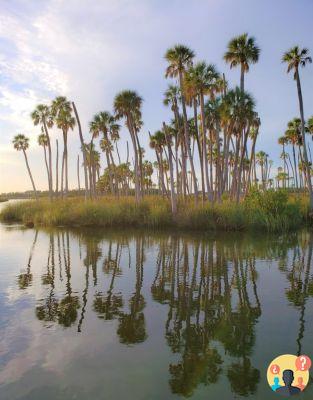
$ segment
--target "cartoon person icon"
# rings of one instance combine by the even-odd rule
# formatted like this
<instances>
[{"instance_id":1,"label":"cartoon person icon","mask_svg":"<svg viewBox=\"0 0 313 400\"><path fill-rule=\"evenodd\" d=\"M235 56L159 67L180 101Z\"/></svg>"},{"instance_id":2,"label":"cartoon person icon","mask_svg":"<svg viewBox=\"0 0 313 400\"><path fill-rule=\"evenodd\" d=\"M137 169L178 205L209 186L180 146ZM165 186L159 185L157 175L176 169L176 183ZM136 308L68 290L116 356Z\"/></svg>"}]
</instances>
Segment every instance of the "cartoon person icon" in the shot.
<instances>
[{"instance_id":1,"label":"cartoon person icon","mask_svg":"<svg viewBox=\"0 0 313 400\"><path fill-rule=\"evenodd\" d=\"M273 391L275 391L282 386L279 384L279 378L277 377L274 378L274 383L271 387Z\"/></svg>"},{"instance_id":2,"label":"cartoon person icon","mask_svg":"<svg viewBox=\"0 0 313 400\"><path fill-rule=\"evenodd\" d=\"M302 391L304 390L306 386L305 386L303 381L303 377L298 377L298 384L295 386L297 387Z\"/></svg>"},{"instance_id":3,"label":"cartoon person icon","mask_svg":"<svg viewBox=\"0 0 313 400\"><path fill-rule=\"evenodd\" d=\"M292 384L294 380L294 374L292 370L288 369L287 369L283 371L283 380L285 384L285 386L283 386L277 389L275 392L287 397L299 394L301 391L299 387L293 386L292 385Z\"/></svg>"}]
</instances>

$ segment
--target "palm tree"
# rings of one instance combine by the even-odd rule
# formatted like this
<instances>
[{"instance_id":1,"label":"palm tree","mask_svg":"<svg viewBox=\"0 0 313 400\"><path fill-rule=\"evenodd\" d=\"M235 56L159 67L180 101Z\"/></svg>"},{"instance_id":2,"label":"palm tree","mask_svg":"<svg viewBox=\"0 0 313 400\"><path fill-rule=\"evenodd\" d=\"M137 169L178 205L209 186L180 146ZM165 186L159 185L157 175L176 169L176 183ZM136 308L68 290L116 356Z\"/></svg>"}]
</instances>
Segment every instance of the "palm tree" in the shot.
<instances>
[{"instance_id":1,"label":"palm tree","mask_svg":"<svg viewBox=\"0 0 313 400\"><path fill-rule=\"evenodd\" d=\"M49 169L47 159L46 148L48 144L47 138L45 134L43 133L38 136L38 142L39 146L42 146L44 150L44 156L47 173L48 179L48 185L49 183Z\"/></svg>"},{"instance_id":2,"label":"palm tree","mask_svg":"<svg viewBox=\"0 0 313 400\"><path fill-rule=\"evenodd\" d=\"M81 125L77 109L74 102L72 102L72 105L75 116L77 122L79 133L80 141L81 145L81 149L83 153L83 165L84 169L85 187L85 198L86 200L88 196L89 186L88 182L87 165L87 158L86 147L84 141L84 139L82 133Z\"/></svg>"},{"instance_id":3,"label":"palm tree","mask_svg":"<svg viewBox=\"0 0 313 400\"><path fill-rule=\"evenodd\" d=\"M105 152L107 161L107 166L109 171L110 181L110 190L112 194L114 192L113 177L111 163L114 167L114 162L112 154L113 147L111 142L112 134L115 141L118 137L119 125L115 123L114 118L109 112L105 111L96 114L90 124L90 130L93 134L93 137L97 137L101 131L103 138L100 143L101 149Z\"/></svg>"},{"instance_id":4,"label":"palm tree","mask_svg":"<svg viewBox=\"0 0 313 400\"><path fill-rule=\"evenodd\" d=\"M64 145L63 158L62 162L61 175L61 189L63 195L63 180L65 175L65 197L68 193L68 152L67 145L68 131L73 129L75 125L75 119L72 115L72 109L70 101L68 101L66 97L62 96L57 96L53 101L51 107L51 113L58 128L62 130Z\"/></svg>"},{"instance_id":5,"label":"palm tree","mask_svg":"<svg viewBox=\"0 0 313 400\"><path fill-rule=\"evenodd\" d=\"M36 200L37 198L37 193L34 181L32 175L29 165L27 157L26 151L29 147L29 138L22 134L17 134L14 138L12 142L14 147L17 151L22 151L24 155L25 161L29 176L30 177Z\"/></svg>"},{"instance_id":6,"label":"palm tree","mask_svg":"<svg viewBox=\"0 0 313 400\"><path fill-rule=\"evenodd\" d=\"M52 155L50 138L48 128L51 128L53 125L53 121L50 108L46 105L42 104L38 104L36 108L31 114L31 117L35 126L40 124L47 138L48 153L49 157L49 196L52 200L53 192L53 185L52 162Z\"/></svg>"},{"instance_id":7,"label":"palm tree","mask_svg":"<svg viewBox=\"0 0 313 400\"><path fill-rule=\"evenodd\" d=\"M301 128L301 120L298 118L294 118L293 120L289 121L287 125L287 129L285 132L285 137L288 144L289 142L292 146L293 157L294 167L294 171L296 188L298 188L298 174L296 158L295 147L296 145L298 148L300 154L300 146L302 145Z\"/></svg>"},{"instance_id":8,"label":"palm tree","mask_svg":"<svg viewBox=\"0 0 313 400\"><path fill-rule=\"evenodd\" d=\"M240 66L240 89L244 92L244 74L249 71L249 64L258 62L260 52L260 48L256 45L254 37L249 37L247 33L245 33L234 38L229 41L227 50L224 56L225 61L230 64L230 68Z\"/></svg>"},{"instance_id":9,"label":"palm tree","mask_svg":"<svg viewBox=\"0 0 313 400\"><path fill-rule=\"evenodd\" d=\"M283 55L282 61L288 64L287 73L293 70L294 72L294 79L296 80L301 122L301 130L303 149L303 154L305 167L305 171L306 179L308 187L310 199L310 208L313 209L313 194L311 178L311 170L308 159L307 153L307 149L305 135L305 126L304 111L302 93L299 71L299 67L305 67L308 63L312 63L312 59L309 55L308 49L304 48L300 50L299 46L295 46L288 51Z\"/></svg>"},{"instance_id":10,"label":"palm tree","mask_svg":"<svg viewBox=\"0 0 313 400\"><path fill-rule=\"evenodd\" d=\"M165 185L164 180L164 165L163 154L166 144L165 131L157 130L154 135L150 135L150 147L155 150L157 160L158 164L159 174L159 186L161 190L163 197L166 193L167 194Z\"/></svg>"},{"instance_id":11,"label":"palm tree","mask_svg":"<svg viewBox=\"0 0 313 400\"><path fill-rule=\"evenodd\" d=\"M285 151L285 146L286 146L288 142L288 138L285 136L281 136L283 137L279 137L278 142L278 144L282 145L283 149L283 151L281 155L282 160L283 158L284 166L283 173L286 174L286 166L288 170L288 168L287 159ZM285 180L283 180L284 188L285 186ZM288 180L289 178L289 172L288 174Z\"/></svg>"},{"instance_id":12,"label":"palm tree","mask_svg":"<svg viewBox=\"0 0 313 400\"><path fill-rule=\"evenodd\" d=\"M198 62L188 70L185 76L185 90L195 96L199 97L200 101L201 120L202 138L202 146L199 150L199 154L201 170L202 188L202 195L203 201L205 195L204 172L205 171L206 182L209 200L212 200L211 192L211 188L209 184L207 165L207 163L204 169L204 162L206 159L207 146L205 117L204 96L209 94L211 99L218 90L218 83L219 75L214 65L208 65L204 62Z\"/></svg>"},{"instance_id":13,"label":"palm tree","mask_svg":"<svg viewBox=\"0 0 313 400\"><path fill-rule=\"evenodd\" d=\"M171 200L172 212L174 216L177 212L177 200L174 185L174 179L173 164L172 139L169 133L169 129L163 121L163 127L164 135L165 137L168 150L169 165L170 173L171 196Z\"/></svg>"},{"instance_id":14,"label":"palm tree","mask_svg":"<svg viewBox=\"0 0 313 400\"><path fill-rule=\"evenodd\" d=\"M184 82L186 70L191 66L194 55L193 51L187 47L183 45L176 45L172 48L168 49L165 55L165 58L169 64L166 70L165 77L178 77L181 93L181 94L184 128L185 140L185 144L190 164L193 179L195 196L196 202L198 198L198 191L197 182L194 165L193 158L191 153L190 142L190 136L187 116L186 105L186 101L184 93Z\"/></svg>"},{"instance_id":15,"label":"palm tree","mask_svg":"<svg viewBox=\"0 0 313 400\"><path fill-rule=\"evenodd\" d=\"M139 164L138 157L140 150L139 146L138 133L138 122L141 118L141 111L142 99L135 91L129 90L124 90L116 95L114 102L114 110L117 118L125 118L126 124L131 137L133 146L135 162L135 192L136 202L138 203L142 196L140 189Z\"/></svg>"}]
</instances>

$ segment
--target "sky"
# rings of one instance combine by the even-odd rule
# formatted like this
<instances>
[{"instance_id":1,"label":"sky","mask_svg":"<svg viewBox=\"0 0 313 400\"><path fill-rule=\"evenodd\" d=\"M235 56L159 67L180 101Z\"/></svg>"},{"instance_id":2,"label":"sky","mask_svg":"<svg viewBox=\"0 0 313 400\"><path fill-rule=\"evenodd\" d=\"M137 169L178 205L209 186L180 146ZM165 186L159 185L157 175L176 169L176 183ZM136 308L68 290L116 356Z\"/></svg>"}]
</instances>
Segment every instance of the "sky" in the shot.
<instances>
[{"instance_id":1,"label":"sky","mask_svg":"<svg viewBox=\"0 0 313 400\"><path fill-rule=\"evenodd\" d=\"M30 136L29 161L38 189L47 189L47 181L43 158L43 149L36 144L40 128L34 127L29 115L38 103L49 103L56 95L64 95L75 101L81 120L85 139L90 138L88 124L95 113L105 110L112 111L113 97L122 89L136 90L143 98L143 127L140 134L141 144L147 149L146 158L154 160L154 154L149 148L148 130L153 132L171 118L170 111L162 105L163 94L170 82L164 78L166 63L164 56L167 49L178 43L187 45L194 50L197 60L203 60L215 64L218 70L225 73L230 86L239 85L239 69L230 70L222 59L228 42L234 36L246 32L255 37L261 51L259 62L251 67L245 81L245 88L253 95L262 124L257 149L266 151L274 162L275 167L280 165L279 155L281 150L277 144L277 138L283 134L288 121L299 114L296 87L291 75L286 75L286 66L281 63L282 53L296 44L310 49L313 55L313 0L103 0L95 1L79 0L0 0L0 192L23 191L31 188L22 153L13 150L12 139L18 132ZM301 70L305 117L313 116L313 64ZM77 187L76 164L79 147L78 130L69 133L69 180L71 188ZM120 150L122 159L126 157L126 141L130 137L124 125L121 132ZM62 148L61 133L54 129L51 133L54 154L57 137Z\"/></svg>"}]
</instances>

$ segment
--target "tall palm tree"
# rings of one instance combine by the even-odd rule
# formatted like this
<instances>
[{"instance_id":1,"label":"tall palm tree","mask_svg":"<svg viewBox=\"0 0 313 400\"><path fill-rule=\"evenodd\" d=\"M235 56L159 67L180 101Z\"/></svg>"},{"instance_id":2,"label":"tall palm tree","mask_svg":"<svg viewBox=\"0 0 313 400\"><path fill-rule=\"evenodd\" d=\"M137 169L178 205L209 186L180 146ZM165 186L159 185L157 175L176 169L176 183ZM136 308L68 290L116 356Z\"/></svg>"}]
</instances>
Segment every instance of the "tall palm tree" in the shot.
<instances>
[{"instance_id":1,"label":"tall palm tree","mask_svg":"<svg viewBox=\"0 0 313 400\"><path fill-rule=\"evenodd\" d=\"M36 108L31 114L31 117L35 126L41 125L47 138L48 153L49 157L48 156L49 168L49 196L52 200L53 192L53 185L52 162L52 154L50 138L48 128L51 128L53 125L53 120L50 109L47 105L39 104Z\"/></svg>"},{"instance_id":2,"label":"tall palm tree","mask_svg":"<svg viewBox=\"0 0 313 400\"><path fill-rule=\"evenodd\" d=\"M62 130L64 145L62 165L61 172L61 187L63 190L63 178L65 181L65 197L68 193L68 151L67 147L68 131L73 129L76 123L75 119L72 115L72 107L70 101L68 101L66 97L62 96L57 96L52 102L51 109L51 113L58 128Z\"/></svg>"},{"instance_id":3,"label":"tall palm tree","mask_svg":"<svg viewBox=\"0 0 313 400\"><path fill-rule=\"evenodd\" d=\"M283 151L281 155L281 157L283 160L284 164L283 173L286 174L286 166L288 169L287 160L287 159L285 151L285 147L288 143L288 138L285 136L281 136L283 137L279 137L278 142L278 144L282 145L283 149ZM285 188L285 180L283 180L283 184ZM289 178L289 173L288 175L288 180Z\"/></svg>"},{"instance_id":4,"label":"tall palm tree","mask_svg":"<svg viewBox=\"0 0 313 400\"><path fill-rule=\"evenodd\" d=\"M305 67L308 63L312 63L312 59L309 55L309 52L307 48L300 49L299 46L295 46L283 54L282 61L288 64L287 73L294 70L294 79L296 80L301 122L301 129L303 149L304 164L306 179L308 187L310 199L310 205L311 211L313 208L313 194L311 178L311 168L308 159L306 142L305 133L305 126L304 111L302 93L299 71L299 67Z\"/></svg>"},{"instance_id":5,"label":"tall palm tree","mask_svg":"<svg viewBox=\"0 0 313 400\"><path fill-rule=\"evenodd\" d=\"M138 203L142 196L140 189L139 164L138 156L140 151L139 147L138 132L138 122L141 118L141 112L142 98L135 91L129 90L124 90L116 95L114 102L114 110L117 118L125 118L127 128L130 134L133 146L135 162L135 192L136 202Z\"/></svg>"},{"instance_id":6,"label":"tall palm tree","mask_svg":"<svg viewBox=\"0 0 313 400\"><path fill-rule=\"evenodd\" d=\"M116 141L118 136L119 125L115 123L114 117L107 111L103 111L96 114L90 124L90 130L93 134L93 137L97 137L102 132L103 137L100 143L101 149L105 152L107 161L107 165L109 173L110 181L110 190L112 194L114 192L113 177L111 165L115 166L112 154L113 147L111 142L112 134Z\"/></svg>"},{"instance_id":7,"label":"tall palm tree","mask_svg":"<svg viewBox=\"0 0 313 400\"><path fill-rule=\"evenodd\" d=\"M17 151L22 151L25 159L25 161L29 176L30 177L34 193L36 199L38 198L36 188L29 165L27 156L26 151L29 147L29 138L22 134L17 134L14 138L12 142L14 147Z\"/></svg>"},{"instance_id":8,"label":"tall palm tree","mask_svg":"<svg viewBox=\"0 0 313 400\"><path fill-rule=\"evenodd\" d=\"M207 148L205 114L204 95L210 95L211 99L218 90L218 84L219 74L214 65L208 65L203 61L191 66L185 75L185 91L190 93L195 96L199 97L200 101L201 120L202 140L202 146L199 150L199 154L201 170L202 188L202 197L204 201L205 192L204 175L205 175L209 200L212 200L211 192L211 188L209 184L207 164L205 168L204 164L206 159Z\"/></svg>"},{"instance_id":9,"label":"tall palm tree","mask_svg":"<svg viewBox=\"0 0 313 400\"><path fill-rule=\"evenodd\" d=\"M48 185L49 183L49 168L47 160L47 157L46 148L48 144L47 138L45 134L43 133L38 136L38 142L39 146L42 146L44 151L44 157L47 173L48 181Z\"/></svg>"},{"instance_id":10,"label":"tall palm tree","mask_svg":"<svg viewBox=\"0 0 313 400\"><path fill-rule=\"evenodd\" d=\"M184 198L186 195L186 186L184 182L186 182L186 161L184 141L184 136L182 130L181 118L179 109L179 105L181 102L181 95L180 88L175 85L169 85L167 89L164 94L164 98L163 103L166 106L170 106L174 114L174 120L172 123L172 127L175 128L175 133L174 137L175 143L175 153L176 175L177 193L182 192ZM181 160L179 160L178 153L179 146L181 149ZM181 176L179 170L179 164L181 161Z\"/></svg>"},{"instance_id":11,"label":"tall palm tree","mask_svg":"<svg viewBox=\"0 0 313 400\"><path fill-rule=\"evenodd\" d=\"M224 59L225 61L230 64L230 68L240 66L240 89L244 92L244 74L249 71L249 67L251 63L255 63L259 60L260 48L256 44L254 37L249 37L247 33L243 34L231 39L228 44L226 54L225 52Z\"/></svg>"},{"instance_id":12,"label":"tall palm tree","mask_svg":"<svg viewBox=\"0 0 313 400\"><path fill-rule=\"evenodd\" d=\"M80 120L76 106L74 102L72 102L72 105L76 120L78 126L79 136L80 138L81 148L83 155L84 178L85 182L85 199L87 199L89 191L88 175L87 170L87 155L86 148L83 136L82 131Z\"/></svg>"},{"instance_id":13,"label":"tall palm tree","mask_svg":"<svg viewBox=\"0 0 313 400\"><path fill-rule=\"evenodd\" d=\"M293 157L294 169L294 175L296 188L298 188L298 177L299 173L297 166L296 157L295 146L297 146L300 153L300 146L302 145L301 128L301 120L298 118L294 118L293 120L289 121L287 125L287 129L285 132L285 137L288 144L289 142L292 146Z\"/></svg>"},{"instance_id":14,"label":"tall palm tree","mask_svg":"<svg viewBox=\"0 0 313 400\"><path fill-rule=\"evenodd\" d=\"M198 198L198 188L193 159L190 146L190 135L187 116L186 105L186 101L184 93L184 81L186 70L191 66L194 56L194 52L186 46L182 45L176 45L172 48L168 49L165 55L165 58L169 64L166 70L165 77L178 77L181 93L182 106L185 138L185 143L190 164L193 180L195 196L196 202Z\"/></svg>"}]
</instances>

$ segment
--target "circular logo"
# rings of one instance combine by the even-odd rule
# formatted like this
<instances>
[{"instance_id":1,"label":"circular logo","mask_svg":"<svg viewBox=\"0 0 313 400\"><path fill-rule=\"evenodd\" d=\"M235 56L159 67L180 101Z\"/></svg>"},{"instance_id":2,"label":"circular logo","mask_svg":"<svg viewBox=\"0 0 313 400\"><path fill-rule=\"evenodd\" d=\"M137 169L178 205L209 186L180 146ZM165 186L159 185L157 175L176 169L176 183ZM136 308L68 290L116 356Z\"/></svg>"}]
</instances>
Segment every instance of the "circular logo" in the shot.
<instances>
[{"instance_id":1,"label":"circular logo","mask_svg":"<svg viewBox=\"0 0 313 400\"><path fill-rule=\"evenodd\" d=\"M305 355L298 356L288 354L282 355L274 359L270 364L267 371L267 377L268 383L272 390L285 397L289 397L293 395L300 394L306 387L309 381L309 370L311 366L311 361L309 357Z\"/></svg>"}]
</instances>

